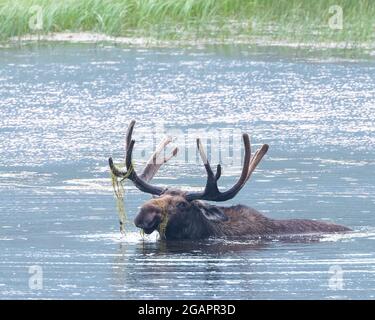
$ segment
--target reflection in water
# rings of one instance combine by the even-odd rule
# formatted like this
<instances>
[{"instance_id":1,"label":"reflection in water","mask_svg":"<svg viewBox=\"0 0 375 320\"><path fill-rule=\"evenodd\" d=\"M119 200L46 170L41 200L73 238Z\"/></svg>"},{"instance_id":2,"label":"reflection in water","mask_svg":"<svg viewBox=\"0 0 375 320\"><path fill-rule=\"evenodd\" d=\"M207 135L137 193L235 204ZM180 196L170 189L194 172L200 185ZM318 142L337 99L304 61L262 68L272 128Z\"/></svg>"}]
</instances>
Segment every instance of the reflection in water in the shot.
<instances>
[{"instance_id":1,"label":"reflection in water","mask_svg":"<svg viewBox=\"0 0 375 320\"><path fill-rule=\"evenodd\" d=\"M225 241L201 241L197 242L187 241L168 242L166 241L146 242L142 241L129 251L124 244L119 244L118 253L113 262L113 280L114 294L119 298L131 298L156 296L161 293L171 298L178 296L189 298L196 297L198 293L203 294L200 287L204 286L208 296L215 297L216 293L223 289L223 283L227 286L227 290L233 290L232 284L237 284L236 290L247 291L245 287L241 289L237 286L248 286L247 282L239 280L230 280L232 275L241 270L246 272L246 278L251 277L251 265L247 265L246 259L241 256L241 251L249 254L251 250L260 250L267 245L263 242L233 243ZM188 275L189 281L185 280Z\"/></svg>"},{"instance_id":2,"label":"reflection in water","mask_svg":"<svg viewBox=\"0 0 375 320\"><path fill-rule=\"evenodd\" d=\"M258 290L262 291L266 287L274 285L278 282L281 286L295 277L293 269L289 270L293 260L300 255L297 250L302 249L304 245L310 245L318 242L325 238L329 239L333 235L304 235L290 236L286 235L262 240L225 239L214 239L195 241L186 240L182 241L140 241L133 246L129 246L125 243L119 243L118 250L113 263L113 294L118 298L134 299L161 296L172 299L177 297L191 299L199 297L210 298L219 298L228 297L229 292L234 292L232 299L239 298L258 298ZM282 246L297 245L296 249L288 251L290 256L287 261L267 257L267 252L273 249L275 242L280 245L279 250L284 251ZM287 266L286 279L278 276L276 271L269 271L267 264L273 263ZM344 237L362 237L359 233L352 232L341 236ZM307 260L302 263L308 264L312 263L318 265L323 262ZM275 275L278 279L268 279L268 275ZM264 259L258 257L264 255ZM205 288L203 293L201 288Z\"/></svg>"},{"instance_id":3,"label":"reflection in water","mask_svg":"<svg viewBox=\"0 0 375 320\"><path fill-rule=\"evenodd\" d=\"M219 256L236 252L259 249L265 246L265 242L255 241L248 240L248 242L244 241L240 242L220 240L200 240L192 241L188 240L180 241L159 241L151 243L146 243L142 242L137 248L139 254L148 255L152 254L153 255L184 254L204 254L215 254Z\"/></svg>"}]
</instances>

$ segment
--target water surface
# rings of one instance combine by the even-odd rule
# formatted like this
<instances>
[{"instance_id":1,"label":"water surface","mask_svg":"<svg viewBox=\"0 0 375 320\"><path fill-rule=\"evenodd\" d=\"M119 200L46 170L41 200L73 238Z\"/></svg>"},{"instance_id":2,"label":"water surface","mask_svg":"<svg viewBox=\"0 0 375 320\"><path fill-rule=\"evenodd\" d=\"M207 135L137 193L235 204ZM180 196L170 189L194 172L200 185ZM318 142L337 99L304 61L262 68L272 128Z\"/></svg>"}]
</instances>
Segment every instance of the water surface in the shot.
<instances>
[{"instance_id":1,"label":"water surface","mask_svg":"<svg viewBox=\"0 0 375 320\"><path fill-rule=\"evenodd\" d=\"M107 45L42 45L0 50L0 298L68 298L141 299L145 298L210 299L321 299L326 298L373 299L375 295L375 190L373 173L375 169L374 131L375 91L375 61L302 57L293 51L276 55L272 49L261 52L246 47L157 49L129 48ZM204 133L216 130L236 140L235 148L222 158L224 171L220 183L223 188L231 187L242 168L237 158L241 132L249 132L255 148L266 142L271 146L267 155L245 188L229 204L241 203L254 207L272 218L310 218L337 222L354 229L350 234L325 236L321 239L261 240L212 240L192 242L161 242L154 234L143 239L135 227L129 223L126 237L120 237L116 208L107 167L107 156L123 159L123 139L127 124L133 118L138 121L135 131L136 148L145 152L135 159L139 169L163 133L149 134L161 127L177 136L176 144L185 144L184 134L190 130ZM161 169L155 183L184 188L200 188L204 183L204 168L198 163L186 162L183 156L173 160ZM127 183L125 201L126 211L131 221L142 202L150 198ZM43 272L43 289L30 287L31 266L39 266Z\"/></svg>"}]
</instances>

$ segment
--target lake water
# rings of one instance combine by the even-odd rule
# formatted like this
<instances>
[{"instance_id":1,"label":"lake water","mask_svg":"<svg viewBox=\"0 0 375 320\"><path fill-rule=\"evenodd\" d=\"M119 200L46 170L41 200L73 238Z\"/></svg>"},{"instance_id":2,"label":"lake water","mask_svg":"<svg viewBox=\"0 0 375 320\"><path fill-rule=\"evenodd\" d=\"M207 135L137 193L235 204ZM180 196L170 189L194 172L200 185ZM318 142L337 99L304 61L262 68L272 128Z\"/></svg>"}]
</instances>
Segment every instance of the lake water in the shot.
<instances>
[{"instance_id":1,"label":"lake water","mask_svg":"<svg viewBox=\"0 0 375 320\"><path fill-rule=\"evenodd\" d=\"M375 61L370 59L327 58L286 50L228 47L143 49L106 45L70 45L56 44L0 49L0 299L39 298L170 299L322 299L326 298L375 299ZM216 133L231 136L236 143L231 156L223 157L223 176L219 183L224 188L230 187L241 172L241 163L232 157L239 154L241 132L248 132L255 146L268 142L270 150L248 184L229 204L242 203L253 207L273 218L307 218L332 221L348 226L355 231L344 235L325 235L319 239L274 239L270 241L215 239L192 242L162 242L154 235L143 238L130 222L124 238L119 233L118 218L107 166L107 157L113 155L118 162L123 158L124 134L128 123L133 118L138 121L135 129L136 149L147 151L134 158L140 169L157 140L163 136L158 128L176 134L176 144L183 143L189 131ZM180 157L172 160L160 170L154 183L184 188L200 188L205 183L203 166ZM129 220L133 219L140 205L150 197L126 183L125 205ZM194 140L188 140L187 146L194 146Z\"/></svg>"}]
</instances>

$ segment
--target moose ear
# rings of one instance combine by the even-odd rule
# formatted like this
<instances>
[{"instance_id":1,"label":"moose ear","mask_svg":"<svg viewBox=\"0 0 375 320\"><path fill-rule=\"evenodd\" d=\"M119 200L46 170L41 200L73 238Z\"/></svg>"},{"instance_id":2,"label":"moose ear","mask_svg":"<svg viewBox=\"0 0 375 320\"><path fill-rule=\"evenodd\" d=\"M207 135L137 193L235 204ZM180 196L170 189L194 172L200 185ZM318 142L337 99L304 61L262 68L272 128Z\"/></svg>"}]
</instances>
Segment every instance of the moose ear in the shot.
<instances>
[{"instance_id":1,"label":"moose ear","mask_svg":"<svg viewBox=\"0 0 375 320\"><path fill-rule=\"evenodd\" d=\"M206 219L213 221L228 221L229 219L225 213L219 208L215 206L206 204L200 205L199 204L199 209L200 211Z\"/></svg>"}]
</instances>

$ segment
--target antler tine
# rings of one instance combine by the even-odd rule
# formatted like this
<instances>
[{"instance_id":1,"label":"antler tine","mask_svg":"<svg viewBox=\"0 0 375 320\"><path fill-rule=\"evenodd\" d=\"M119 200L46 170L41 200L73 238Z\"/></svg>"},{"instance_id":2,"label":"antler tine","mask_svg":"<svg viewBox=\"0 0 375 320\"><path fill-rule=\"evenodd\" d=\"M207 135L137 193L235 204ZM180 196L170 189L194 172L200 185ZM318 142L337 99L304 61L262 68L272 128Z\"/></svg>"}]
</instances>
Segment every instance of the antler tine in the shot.
<instances>
[{"instance_id":1,"label":"antler tine","mask_svg":"<svg viewBox=\"0 0 375 320\"><path fill-rule=\"evenodd\" d=\"M125 162L127 170L122 169L123 168L118 168L114 163L112 157L109 158L109 165L112 173L116 176L120 178L127 176L127 171L128 169L129 171L128 162L128 152L130 145L133 140L132 139L132 135L135 123L135 120L131 120L127 130L125 142Z\"/></svg>"},{"instance_id":2,"label":"antler tine","mask_svg":"<svg viewBox=\"0 0 375 320\"><path fill-rule=\"evenodd\" d=\"M200 139L198 137L196 141L197 143L197 147L200 155L205 167L207 174L207 179L206 183L205 190L204 192L209 193L218 193L219 191L217 185L217 180L220 178L221 174L221 168L220 163L217 167L215 175L214 175L203 146Z\"/></svg>"},{"instance_id":3,"label":"antler tine","mask_svg":"<svg viewBox=\"0 0 375 320\"><path fill-rule=\"evenodd\" d=\"M126 135L126 141L125 150L129 150L128 149L130 145L130 143L132 139L132 135L134 127L134 126L136 122L135 120L131 120L131 121L128 127Z\"/></svg>"},{"instance_id":4,"label":"antler tine","mask_svg":"<svg viewBox=\"0 0 375 320\"><path fill-rule=\"evenodd\" d=\"M124 171L121 169L115 166L114 162L113 161L112 157L111 156L108 160L110 169L113 174L118 177L124 177L126 175L126 171Z\"/></svg>"},{"instance_id":5,"label":"antler tine","mask_svg":"<svg viewBox=\"0 0 375 320\"><path fill-rule=\"evenodd\" d=\"M167 157L162 158L164 159L159 159L161 152L164 151L166 146L171 142L172 142L172 138L169 136L163 139L155 151L149 159L140 177L141 178L146 181L150 181L155 175L161 166L172 158L177 155L178 151L177 147L173 149L172 153Z\"/></svg>"},{"instance_id":6,"label":"antler tine","mask_svg":"<svg viewBox=\"0 0 375 320\"><path fill-rule=\"evenodd\" d=\"M251 148L249 136L247 133L244 133L243 136L244 149L245 149L244 161L242 170L240 178L234 186L228 190L220 194L217 201L225 201L230 199L234 197L242 188L245 184L246 183L248 174L251 155Z\"/></svg>"},{"instance_id":7,"label":"antler tine","mask_svg":"<svg viewBox=\"0 0 375 320\"><path fill-rule=\"evenodd\" d=\"M132 154L135 142L136 141L132 139L128 145L126 151L126 157L125 164L127 169L127 173L131 176L134 172L132 164Z\"/></svg>"},{"instance_id":8,"label":"antler tine","mask_svg":"<svg viewBox=\"0 0 375 320\"><path fill-rule=\"evenodd\" d=\"M200 154L201 158L203 162L207 173L210 178L213 177L215 181L219 180L219 179L221 175L221 166L219 163L217 166L215 175L213 175L213 171L210 165L207 157L205 153L204 148L199 138L197 138L197 147Z\"/></svg>"},{"instance_id":9,"label":"antler tine","mask_svg":"<svg viewBox=\"0 0 375 320\"><path fill-rule=\"evenodd\" d=\"M168 161L173 157L176 156L179 150L178 147L175 147L172 152L170 156L165 158L164 161L165 159L164 163Z\"/></svg>"},{"instance_id":10,"label":"antler tine","mask_svg":"<svg viewBox=\"0 0 375 320\"><path fill-rule=\"evenodd\" d=\"M269 148L269 145L267 144L263 144L261 148L256 151L250 162L248 175L246 181L249 180L252 173L260 162L265 154L266 154Z\"/></svg>"},{"instance_id":11,"label":"antler tine","mask_svg":"<svg viewBox=\"0 0 375 320\"><path fill-rule=\"evenodd\" d=\"M196 138L197 148L199 152L201 158L204 164L208 177L210 178L214 176L213 172L208 160L207 156L205 152L201 141L200 138Z\"/></svg>"},{"instance_id":12,"label":"antler tine","mask_svg":"<svg viewBox=\"0 0 375 320\"><path fill-rule=\"evenodd\" d=\"M248 177L251 154L250 141L248 134L244 133L243 136L243 140L245 151L244 162L242 172L240 177L236 184L231 188L224 192L220 192L217 185L217 181L220 177L221 173L221 167L219 164L217 167L216 175L214 176L211 168L203 149L203 147L199 139L197 139L197 145L202 159L205 164L207 175L207 179L206 186L203 192L187 193L185 197L189 200L199 200L197 199L216 201L224 201L228 200L232 198L239 192L246 182Z\"/></svg>"},{"instance_id":13,"label":"antler tine","mask_svg":"<svg viewBox=\"0 0 375 320\"><path fill-rule=\"evenodd\" d=\"M219 179L221 176L222 169L220 164L218 164L217 167L215 177L216 181L219 180Z\"/></svg>"}]
</instances>

